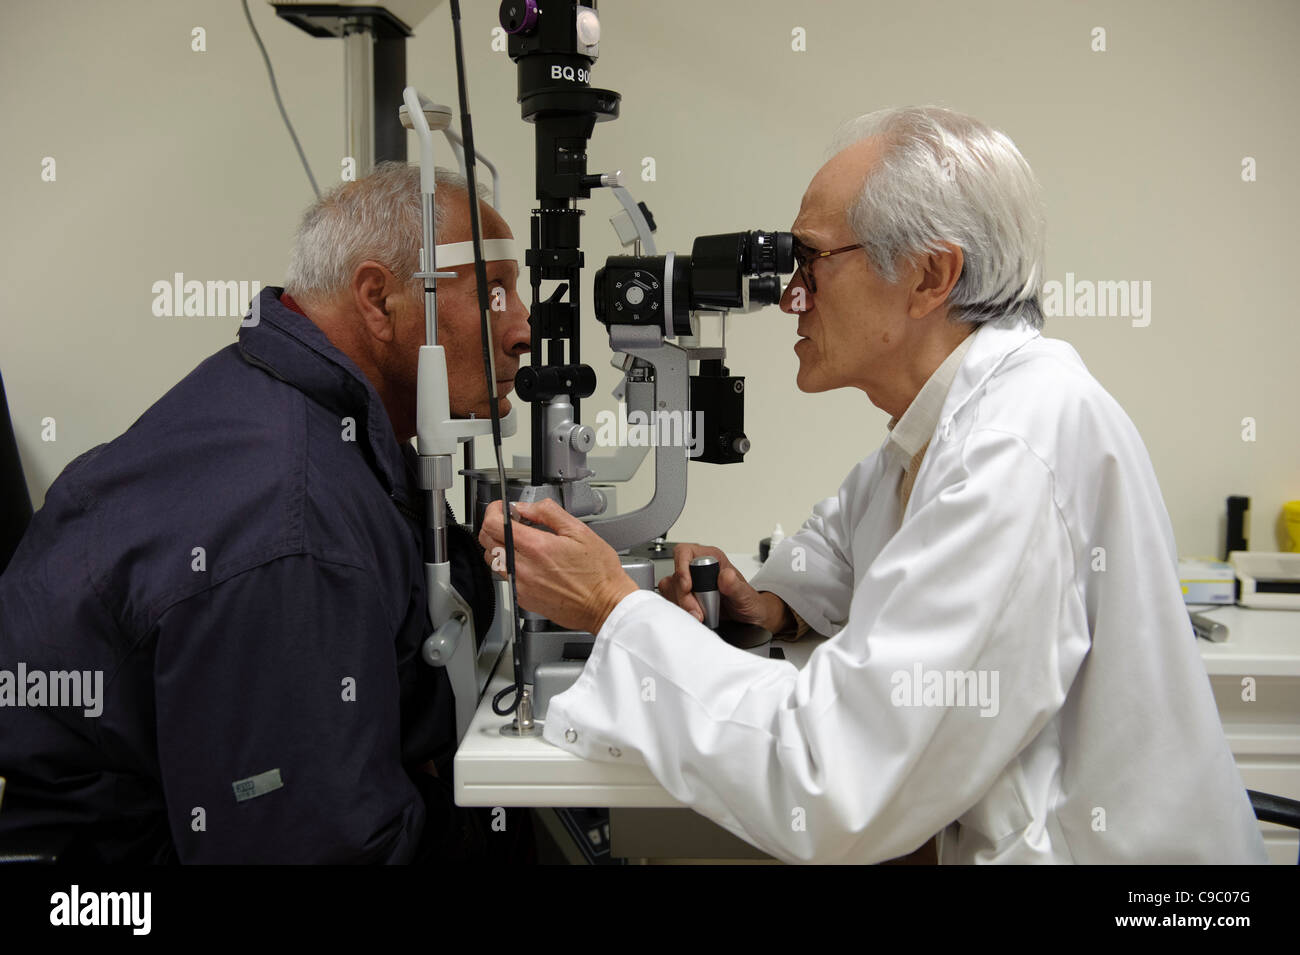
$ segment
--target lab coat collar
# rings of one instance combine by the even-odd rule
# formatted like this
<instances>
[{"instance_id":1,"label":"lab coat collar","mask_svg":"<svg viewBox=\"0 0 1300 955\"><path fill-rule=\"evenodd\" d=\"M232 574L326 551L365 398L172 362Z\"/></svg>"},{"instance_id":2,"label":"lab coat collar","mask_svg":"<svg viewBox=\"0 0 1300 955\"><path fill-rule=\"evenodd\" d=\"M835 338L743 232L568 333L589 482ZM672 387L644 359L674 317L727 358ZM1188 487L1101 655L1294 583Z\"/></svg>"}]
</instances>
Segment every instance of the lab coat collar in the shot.
<instances>
[{"instance_id":1,"label":"lab coat collar","mask_svg":"<svg viewBox=\"0 0 1300 955\"><path fill-rule=\"evenodd\" d=\"M371 383L349 357L339 350L313 321L280 303L281 287L265 287L257 299L257 321L240 326L238 347L244 360L303 392L308 397L340 417L352 417L358 424L358 440L371 467L389 495L403 507L415 507L411 468L393 432L385 407Z\"/></svg>"},{"instance_id":2,"label":"lab coat collar","mask_svg":"<svg viewBox=\"0 0 1300 955\"><path fill-rule=\"evenodd\" d=\"M973 340L950 388L940 416L940 434L947 427L951 420L1009 356L1029 342L1042 336L1040 331L1028 324L1019 313L1013 313L1000 320L986 322L969 337Z\"/></svg>"},{"instance_id":3,"label":"lab coat collar","mask_svg":"<svg viewBox=\"0 0 1300 955\"><path fill-rule=\"evenodd\" d=\"M895 448L901 464L907 467L923 453L939 423L945 400L967 351L979 331L978 327L969 332L930 376L901 417L893 418L888 424L891 445Z\"/></svg>"}]
</instances>

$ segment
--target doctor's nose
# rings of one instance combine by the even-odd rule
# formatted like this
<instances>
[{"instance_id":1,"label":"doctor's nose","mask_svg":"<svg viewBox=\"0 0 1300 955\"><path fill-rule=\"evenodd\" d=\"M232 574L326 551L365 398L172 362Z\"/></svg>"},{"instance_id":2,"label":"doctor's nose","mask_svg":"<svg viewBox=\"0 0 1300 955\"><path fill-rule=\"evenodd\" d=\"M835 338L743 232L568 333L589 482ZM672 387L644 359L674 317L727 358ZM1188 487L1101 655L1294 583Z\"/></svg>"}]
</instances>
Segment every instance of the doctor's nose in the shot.
<instances>
[{"instance_id":1,"label":"doctor's nose","mask_svg":"<svg viewBox=\"0 0 1300 955\"><path fill-rule=\"evenodd\" d=\"M779 308L789 314L798 315L811 311L811 303L812 295L796 272L787 286L781 298Z\"/></svg>"}]
</instances>

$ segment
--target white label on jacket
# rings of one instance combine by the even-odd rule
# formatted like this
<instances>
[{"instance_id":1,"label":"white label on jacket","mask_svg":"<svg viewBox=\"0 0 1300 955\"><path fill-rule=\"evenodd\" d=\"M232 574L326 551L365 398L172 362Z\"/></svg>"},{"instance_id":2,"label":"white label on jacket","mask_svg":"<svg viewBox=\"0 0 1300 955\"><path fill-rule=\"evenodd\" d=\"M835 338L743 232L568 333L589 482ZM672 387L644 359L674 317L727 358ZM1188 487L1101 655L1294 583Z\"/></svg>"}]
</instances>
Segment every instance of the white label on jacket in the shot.
<instances>
[{"instance_id":1,"label":"white label on jacket","mask_svg":"<svg viewBox=\"0 0 1300 955\"><path fill-rule=\"evenodd\" d=\"M232 784L236 801L241 802L266 794L280 788L284 785L278 768L236 781Z\"/></svg>"}]
</instances>

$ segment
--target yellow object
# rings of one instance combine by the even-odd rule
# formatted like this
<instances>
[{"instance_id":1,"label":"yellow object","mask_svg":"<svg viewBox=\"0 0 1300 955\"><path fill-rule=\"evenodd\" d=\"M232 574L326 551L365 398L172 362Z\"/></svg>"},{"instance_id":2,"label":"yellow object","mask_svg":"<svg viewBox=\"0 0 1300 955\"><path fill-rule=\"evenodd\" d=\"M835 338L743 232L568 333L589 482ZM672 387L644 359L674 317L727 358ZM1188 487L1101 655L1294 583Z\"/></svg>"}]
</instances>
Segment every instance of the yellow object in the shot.
<instances>
[{"instance_id":1,"label":"yellow object","mask_svg":"<svg viewBox=\"0 0 1300 955\"><path fill-rule=\"evenodd\" d=\"M1287 549L1292 552L1300 552L1300 501L1292 501L1284 504L1282 511L1283 522L1288 539L1287 544Z\"/></svg>"}]
</instances>

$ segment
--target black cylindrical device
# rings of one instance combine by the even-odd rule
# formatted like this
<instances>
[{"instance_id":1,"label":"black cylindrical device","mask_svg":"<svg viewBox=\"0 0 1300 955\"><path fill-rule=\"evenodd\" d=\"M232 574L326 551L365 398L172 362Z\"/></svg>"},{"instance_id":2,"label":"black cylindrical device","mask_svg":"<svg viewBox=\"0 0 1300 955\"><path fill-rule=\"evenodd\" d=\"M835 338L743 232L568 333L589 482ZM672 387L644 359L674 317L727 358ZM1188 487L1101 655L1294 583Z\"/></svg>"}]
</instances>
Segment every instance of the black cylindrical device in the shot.
<instances>
[{"instance_id":1,"label":"black cylindrical device","mask_svg":"<svg viewBox=\"0 0 1300 955\"><path fill-rule=\"evenodd\" d=\"M692 583L692 590L704 614L704 624L712 629L717 629L720 617L720 594L718 590L719 562L715 557L703 556L692 559L689 566Z\"/></svg>"}]
</instances>

